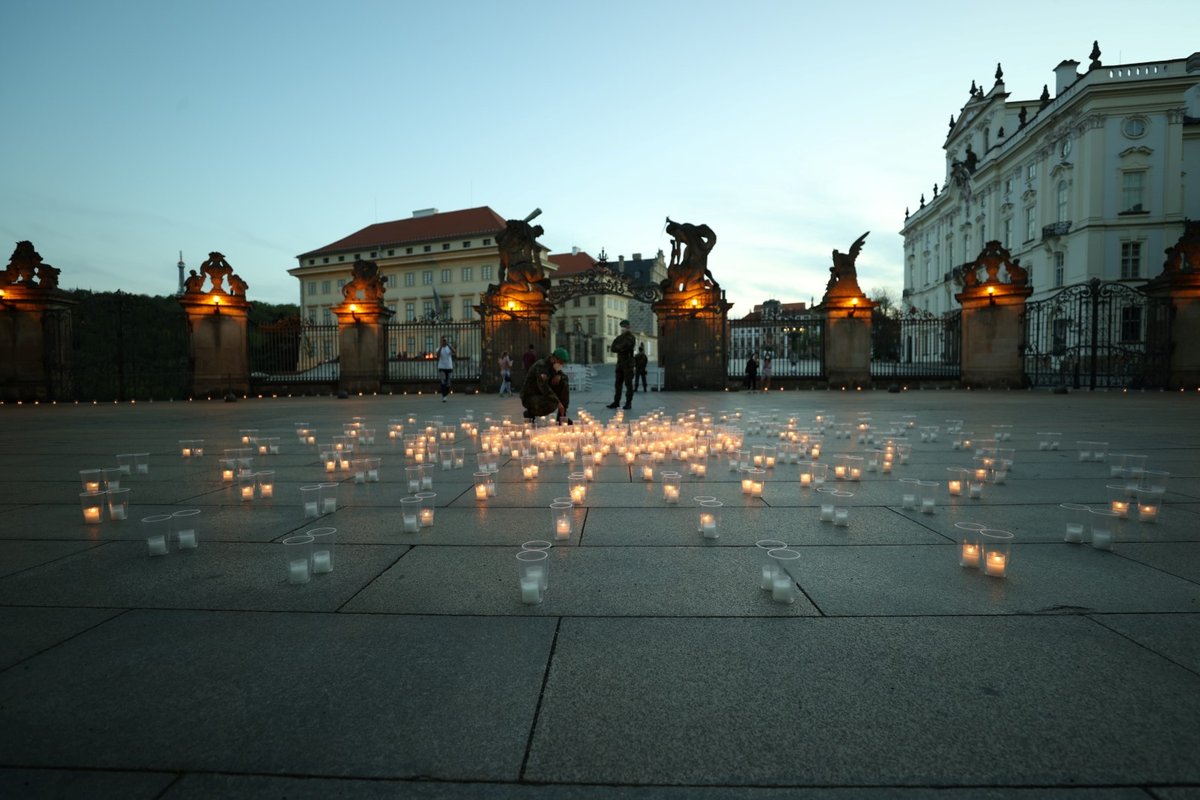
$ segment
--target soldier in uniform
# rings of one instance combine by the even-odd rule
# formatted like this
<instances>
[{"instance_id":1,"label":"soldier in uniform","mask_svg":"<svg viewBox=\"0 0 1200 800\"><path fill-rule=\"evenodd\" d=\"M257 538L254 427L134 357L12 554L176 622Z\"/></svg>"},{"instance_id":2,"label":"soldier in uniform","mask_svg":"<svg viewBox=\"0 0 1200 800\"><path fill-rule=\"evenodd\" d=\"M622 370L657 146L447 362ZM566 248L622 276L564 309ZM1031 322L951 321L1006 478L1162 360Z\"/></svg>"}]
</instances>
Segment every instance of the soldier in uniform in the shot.
<instances>
[{"instance_id":1,"label":"soldier in uniform","mask_svg":"<svg viewBox=\"0 0 1200 800\"><path fill-rule=\"evenodd\" d=\"M614 401L606 408L613 409L620 407L621 388L623 384L626 392L625 410L631 409L635 369L634 358L634 350L636 346L636 339L630 330L630 323L627 319L620 322L621 333L615 338L610 346L610 351L617 355Z\"/></svg>"}]
</instances>

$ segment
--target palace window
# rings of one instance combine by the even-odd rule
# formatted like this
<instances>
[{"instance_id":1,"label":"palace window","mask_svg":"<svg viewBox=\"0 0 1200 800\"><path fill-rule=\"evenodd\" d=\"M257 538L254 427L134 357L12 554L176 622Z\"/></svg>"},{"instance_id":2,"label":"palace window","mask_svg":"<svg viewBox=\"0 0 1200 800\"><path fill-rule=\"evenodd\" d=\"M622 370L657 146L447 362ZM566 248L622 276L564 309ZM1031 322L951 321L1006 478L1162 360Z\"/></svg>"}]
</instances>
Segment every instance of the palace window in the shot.
<instances>
[{"instance_id":1,"label":"palace window","mask_svg":"<svg viewBox=\"0 0 1200 800\"><path fill-rule=\"evenodd\" d=\"M1142 243L1134 241L1121 242L1121 253L1120 266L1122 279L1134 279L1140 277L1140 268Z\"/></svg>"},{"instance_id":2,"label":"palace window","mask_svg":"<svg viewBox=\"0 0 1200 800\"><path fill-rule=\"evenodd\" d=\"M1054 252L1054 287L1062 287L1064 284L1065 270L1065 254L1061 252Z\"/></svg>"},{"instance_id":3,"label":"palace window","mask_svg":"<svg viewBox=\"0 0 1200 800\"><path fill-rule=\"evenodd\" d=\"M422 285L433 285L433 274L432 270L426 270L422 272Z\"/></svg>"},{"instance_id":4,"label":"palace window","mask_svg":"<svg viewBox=\"0 0 1200 800\"><path fill-rule=\"evenodd\" d=\"M1141 170L1122 172L1122 213L1137 213L1145 211L1144 202L1144 193L1146 172Z\"/></svg>"}]
</instances>

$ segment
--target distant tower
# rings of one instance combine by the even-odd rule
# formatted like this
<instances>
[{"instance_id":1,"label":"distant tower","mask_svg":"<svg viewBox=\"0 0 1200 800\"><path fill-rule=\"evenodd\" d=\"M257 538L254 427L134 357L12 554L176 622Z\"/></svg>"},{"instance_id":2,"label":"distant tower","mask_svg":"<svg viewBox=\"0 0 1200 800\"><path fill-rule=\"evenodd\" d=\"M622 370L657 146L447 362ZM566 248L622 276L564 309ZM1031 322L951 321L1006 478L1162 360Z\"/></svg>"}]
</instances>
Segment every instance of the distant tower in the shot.
<instances>
[{"instance_id":1,"label":"distant tower","mask_svg":"<svg viewBox=\"0 0 1200 800\"><path fill-rule=\"evenodd\" d=\"M184 275L186 266L182 256L182 251L179 252L179 260L177 264L178 274L178 295L182 295L184 292L184 283L185 279Z\"/></svg>"}]
</instances>

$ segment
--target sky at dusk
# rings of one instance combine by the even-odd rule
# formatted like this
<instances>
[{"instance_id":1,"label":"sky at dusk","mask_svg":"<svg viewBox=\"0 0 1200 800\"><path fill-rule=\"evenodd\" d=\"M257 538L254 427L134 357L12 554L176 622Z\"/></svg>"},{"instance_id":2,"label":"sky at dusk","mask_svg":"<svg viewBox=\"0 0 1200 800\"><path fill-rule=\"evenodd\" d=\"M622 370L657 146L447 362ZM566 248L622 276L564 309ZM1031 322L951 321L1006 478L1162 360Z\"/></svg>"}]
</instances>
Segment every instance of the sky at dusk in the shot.
<instances>
[{"instance_id":1,"label":"sky at dusk","mask_svg":"<svg viewBox=\"0 0 1200 800\"><path fill-rule=\"evenodd\" d=\"M541 207L544 244L556 253L579 247L596 257L670 252L663 218L711 225L718 237L708 264L740 315L764 299L820 302L834 248L845 251L863 231L872 231L858 262L860 285L900 292L904 211L945 178L943 143L951 113L957 116L973 80L989 89L999 61L1011 99L1036 99L1059 62L1070 57L1085 66L1094 38L1106 65L1183 58L1200 48L1200 5L1193 0L1010 2L985 7L957 2L817 3L806 0L544 2L231 0L7 0L0 4L0 109L0 247L26 238L61 272L62 287L166 295L176 291L178 251L192 269L218 249L250 286L249 300L297 303L296 257L373 223L409 217L414 209L486 206L511 219Z\"/></svg>"}]
</instances>

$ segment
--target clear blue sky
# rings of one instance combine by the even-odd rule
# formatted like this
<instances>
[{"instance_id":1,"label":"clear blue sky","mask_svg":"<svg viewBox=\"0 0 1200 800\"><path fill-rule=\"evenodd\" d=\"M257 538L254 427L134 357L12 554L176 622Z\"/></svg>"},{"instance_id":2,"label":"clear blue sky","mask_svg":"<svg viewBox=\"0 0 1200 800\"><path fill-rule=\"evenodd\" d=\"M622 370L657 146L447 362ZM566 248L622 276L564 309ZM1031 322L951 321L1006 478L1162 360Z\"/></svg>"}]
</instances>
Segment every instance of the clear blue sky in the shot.
<instances>
[{"instance_id":1,"label":"clear blue sky","mask_svg":"<svg viewBox=\"0 0 1200 800\"><path fill-rule=\"evenodd\" d=\"M719 236L709 264L741 315L762 299L820 301L833 248L845 250L862 231L872 231L859 262L860 284L900 291L903 211L945 178L942 145L950 114L958 114L973 79L990 88L998 60L1013 99L1036 98L1063 58L1086 63L1093 39L1099 39L1105 64L1181 58L1200 48L1200 5L1193 0L1012 2L984 7L958 2L658 1L548 2L229 0L6 0L0 4L0 109L0 247L30 238L46 261L60 268L64 287L172 294L179 250L191 269L219 249L250 285L250 300L298 302L294 257L378 221L405 218L418 208L456 209L486 204L508 218L542 207L543 242L556 253L575 247L612 256L670 250L663 217L710 225Z\"/></svg>"}]
</instances>

